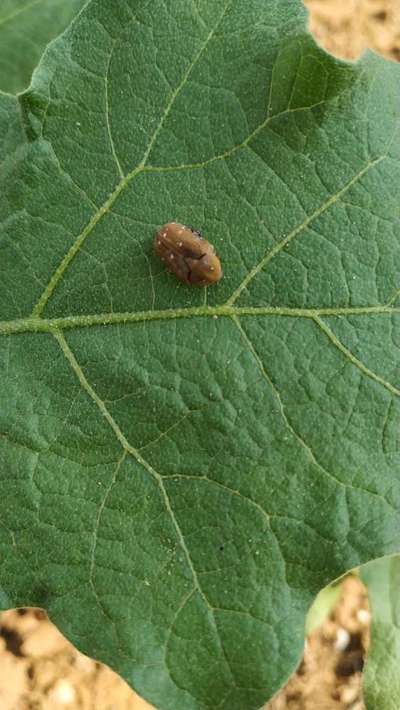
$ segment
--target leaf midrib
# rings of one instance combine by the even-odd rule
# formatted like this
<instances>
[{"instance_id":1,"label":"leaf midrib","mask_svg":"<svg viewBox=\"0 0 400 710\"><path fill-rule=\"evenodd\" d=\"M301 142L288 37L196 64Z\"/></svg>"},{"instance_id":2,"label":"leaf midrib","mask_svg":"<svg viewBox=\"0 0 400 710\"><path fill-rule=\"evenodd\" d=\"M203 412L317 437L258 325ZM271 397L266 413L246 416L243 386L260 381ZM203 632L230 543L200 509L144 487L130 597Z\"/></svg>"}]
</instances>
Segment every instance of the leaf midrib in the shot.
<instances>
[{"instance_id":1,"label":"leaf midrib","mask_svg":"<svg viewBox=\"0 0 400 710\"><path fill-rule=\"evenodd\" d=\"M293 317L307 319L313 321L335 347L349 362L360 370L367 377L381 385L396 397L400 396L400 389L395 386L370 369L345 346L322 318L327 317L379 315L391 315L400 313L400 307L394 307L390 305L354 308L322 309L307 309L260 307L239 307L223 305L214 307L199 307L183 309L159 311L151 311L139 313L118 313L98 315L48 319L32 318L0 322L0 335L9 335L27 332L35 332L50 333L58 338L63 331L76 327L87 327L92 326L135 323L156 320L169 320L198 317L211 317L215 319L222 317L230 317L233 321L242 316L259 317Z\"/></svg>"},{"instance_id":2,"label":"leaf midrib","mask_svg":"<svg viewBox=\"0 0 400 710\"><path fill-rule=\"evenodd\" d=\"M43 332L52 333L59 331L99 326L125 325L133 323L205 317L213 318L224 317L290 317L313 320L323 317L336 317L369 316L377 315L390 316L400 314L400 306L391 305L393 297L387 303L368 306L313 308L281 307L267 306L237 306L224 304L216 306L204 306L184 308L153 310L130 312L95 313L91 314L49 318L31 317L0 321L0 336L24 333L38 333Z\"/></svg>"}]
</instances>

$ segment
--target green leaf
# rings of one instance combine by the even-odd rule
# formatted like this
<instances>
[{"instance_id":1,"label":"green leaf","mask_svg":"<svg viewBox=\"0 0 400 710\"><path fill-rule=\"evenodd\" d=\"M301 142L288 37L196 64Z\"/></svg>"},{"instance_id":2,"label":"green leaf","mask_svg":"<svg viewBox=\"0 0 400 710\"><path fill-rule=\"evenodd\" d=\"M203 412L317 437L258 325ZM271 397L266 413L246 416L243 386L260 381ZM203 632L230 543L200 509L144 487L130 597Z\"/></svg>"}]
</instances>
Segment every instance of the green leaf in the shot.
<instances>
[{"instance_id":1,"label":"green leaf","mask_svg":"<svg viewBox=\"0 0 400 710\"><path fill-rule=\"evenodd\" d=\"M372 613L372 621L370 647L367 661L363 676L363 695L367 710L397 710L400 705L400 679L399 674L400 652L400 556L395 556L374 561L360 570L362 579L367 586Z\"/></svg>"},{"instance_id":2,"label":"green leaf","mask_svg":"<svg viewBox=\"0 0 400 710\"><path fill-rule=\"evenodd\" d=\"M2 163L2 172L5 171L4 164L6 160L11 160L14 153L25 140L24 128L22 124L19 103L16 97L9 95L0 95L0 166ZM0 180L2 176L0 172Z\"/></svg>"},{"instance_id":3,"label":"green leaf","mask_svg":"<svg viewBox=\"0 0 400 710\"><path fill-rule=\"evenodd\" d=\"M65 29L76 14L84 5L85 0L2 0L0 8L0 90L11 94L19 92L28 86L32 73L48 43Z\"/></svg>"},{"instance_id":4,"label":"green leaf","mask_svg":"<svg viewBox=\"0 0 400 710\"><path fill-rule=\"evenodd\" d=\"M28 91L13 101L0 99L0 132L3 148L0 197L0 359L2 394L0 413L0 472L3 494L0 504L0 597L3 605L43 605L60 629L83 651L105 661L161 710L248 710L259 707L289 677L302 652L305 613L318 590L358 564L400 550L399 507L399 282L399 111L400 67L369 54L356 64L340 63L318 48L306 31L306 16L301 1L228 0L92 0L68 30L49 47ZM171 219L195 226L214 244L225 269L222 282L206 291L177 282L153 253L154 231Z\"/></svg>"}]
</instances>

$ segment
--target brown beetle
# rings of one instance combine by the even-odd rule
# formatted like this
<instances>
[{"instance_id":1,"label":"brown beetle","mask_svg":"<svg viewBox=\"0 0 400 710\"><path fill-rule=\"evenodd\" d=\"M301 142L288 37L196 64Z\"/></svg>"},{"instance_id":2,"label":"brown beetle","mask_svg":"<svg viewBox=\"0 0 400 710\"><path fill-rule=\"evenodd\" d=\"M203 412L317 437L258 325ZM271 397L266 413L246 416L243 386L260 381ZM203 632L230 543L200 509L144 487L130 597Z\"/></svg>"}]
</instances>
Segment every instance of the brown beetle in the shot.
<instances>
[{"instance_id":1,"label":"brown beetle","mask_svg":"<svg viewBox=\"0 0 400 710\"><path fill-rule=\"evenodd\" d=\"M212 245L202 237L200 232L182 224L172 222L165 225L156 233L154 247L156 254L160 256L169 271L173 273L180 281L199 287L210 285L220 280L222 276L222 271L220 261Z\"/></svg>"}]
</instances>

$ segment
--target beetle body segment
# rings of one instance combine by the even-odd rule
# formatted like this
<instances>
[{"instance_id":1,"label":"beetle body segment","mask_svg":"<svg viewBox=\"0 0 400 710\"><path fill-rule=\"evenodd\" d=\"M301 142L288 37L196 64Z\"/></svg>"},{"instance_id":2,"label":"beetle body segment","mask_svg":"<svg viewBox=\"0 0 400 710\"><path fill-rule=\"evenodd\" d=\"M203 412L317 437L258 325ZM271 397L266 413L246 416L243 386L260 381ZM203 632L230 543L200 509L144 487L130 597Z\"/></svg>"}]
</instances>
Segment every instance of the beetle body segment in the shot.
<instances>
[{"instance_id":1,"label":"beetle body segment","mask_svg":"<svg viewBox=\"0 0 400 710\"><path fill-rule=\"evenodd\" d=\"M167 269L183 282L199 287L210 285L220 280L222 276L222 271L220 261L212 245L204 239L199 231L182 224L172 222L163 226L156 234L154 244L155 253L163 260Z\"/></svg>"}]
</instances>

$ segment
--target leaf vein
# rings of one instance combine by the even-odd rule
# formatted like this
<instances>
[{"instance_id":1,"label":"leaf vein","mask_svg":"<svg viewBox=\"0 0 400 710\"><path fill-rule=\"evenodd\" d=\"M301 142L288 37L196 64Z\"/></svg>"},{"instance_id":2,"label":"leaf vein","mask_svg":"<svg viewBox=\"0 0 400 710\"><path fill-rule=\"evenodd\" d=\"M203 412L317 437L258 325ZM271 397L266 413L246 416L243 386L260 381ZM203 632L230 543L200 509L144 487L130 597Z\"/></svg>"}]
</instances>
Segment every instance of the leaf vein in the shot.
<instances>
[{"instance_id":1,"label":"leaf vein","mask_svg":"<svg viewBox=\"0 0 400 710\"><path fill-rule=\"evenodd\" d=\"M392 509L398 512L396 508L382 495L342 480L336 476L321 464L308 442L298 434L289 420L285 412L282 400L279 392L267 372L261 359L249 338L242 328L238 319L234 317L233 319L239 329L250 351L253 355L259 368L265 379L273 391L281 410L281 414L287 427L292 434L299 442L306 451L311 461L323 474L345 490L352 489L363 492L382 500Z\"/></svg>"},{"instance_id":2,"label":"leaf vein","mask_svg":"<svg viewBox=\"0 0 400 710\"><path fill-rule=\"evenodd\" d=\"M101 519L107 500L116 481L120 469L127 455L127 451L125 449L122 455L118 461L113 472L110 483L107 488L99 507L93 532L93 542L90 555L89 578L89 583L98 602L99 607L104 611L96 590L94 584L94 572L96 551L98 536L98 532L100 527Z\"/></svg>"},{"instance_id":3,"label":"leaf vein","mask_svg":"<svg viewBox=\"0 0 400 710\"><path fill-rule=\"evenodd\" d=\"M114 39L111 49L106 69L105 76L105 115L108 135L111 149L117 168L119 174L122 180L125 178L116 150L114 141L111 129L110 120L109 98L108 94L109 76L111 62L115 46L115 41Z\"/></svg>"},{"instance_id":4,"label":"leaf vein","mask_svg":"<svg viewBox=\"0 0 400 710\"><path fill-rule=\"evenodd\" d=\"M382 161L387 155L383 155L367 164L349 181L339 190L309 215L286 236L282 239L270 250L263 257L249 272L226 302L226 305L233 305L243 292L262 269L294 239L301 233L316 219L334 204L362 177L373 167Z\"/></svg>"},{"instance_id":5,"label":"leaf vein","mask_svg":"<svg viewBox=\"0 0 400 710\"><path fill-rule=\"evenodd\" d=\"M339 339L327 325L319 316L315 315L313 319L316 324L329 339L336 348L354 365L366 376L385 387L390 393L398 397L400 396L400 389L396 388L393 384L381 377L371 370L348 349Z\"/></svg>"},{"instance_id":6,"label":"leaf vein","mask_svg":"<svg viewBox=\"0 0 400 710\"><path fill-rule=\"evenodd\" d=\"M326 317L372 316L376 315L391 316L400 314L400 307L395 307L383 305L355 307L311 308L272 307L264 306L257 307L247 306L242 307L221 305L213 307L205 305L199 307L129 312L118 312L82 315L47 319L43 318L31 317L5 321L0 321L0 335L7 336L20 333L52 332L85 327L124 325L135 323L167 320L186 319L197 317L231 317L236 315L242 317L289 317L309 319L314 319L321 316Z\"/></svg>"}]
</instances>

